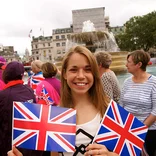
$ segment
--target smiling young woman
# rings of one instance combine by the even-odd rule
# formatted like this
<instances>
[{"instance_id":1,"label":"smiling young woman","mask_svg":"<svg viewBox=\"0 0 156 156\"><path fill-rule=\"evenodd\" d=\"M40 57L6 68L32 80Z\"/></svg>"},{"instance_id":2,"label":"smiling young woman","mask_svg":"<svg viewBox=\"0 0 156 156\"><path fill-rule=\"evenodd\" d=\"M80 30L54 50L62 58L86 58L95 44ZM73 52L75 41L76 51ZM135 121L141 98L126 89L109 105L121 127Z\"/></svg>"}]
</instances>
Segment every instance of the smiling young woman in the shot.
<instances>
[{"instance_id":1,"label":"smiling young woman","mask_svg":"<svg viewBox=\"0 0 156 156\"><path fill-rule=\"evenodd\" d=\"M69 51L65 56L63 60L61 75L61 102L60 106L65 107L72 108L76 109L77 113L77 123L76 142L75 153L63 153L64 156L69 155L98 155L103 155L108 156L106 155L114 156L118 154L108 151L105 146L97 144L91 144L93 139L100 124L100 122L106 110L109 103L109 100L104 92L96 60L92 53L86 48L82 46L77 46L70 49Z\"/></svg>"}]
</instances>

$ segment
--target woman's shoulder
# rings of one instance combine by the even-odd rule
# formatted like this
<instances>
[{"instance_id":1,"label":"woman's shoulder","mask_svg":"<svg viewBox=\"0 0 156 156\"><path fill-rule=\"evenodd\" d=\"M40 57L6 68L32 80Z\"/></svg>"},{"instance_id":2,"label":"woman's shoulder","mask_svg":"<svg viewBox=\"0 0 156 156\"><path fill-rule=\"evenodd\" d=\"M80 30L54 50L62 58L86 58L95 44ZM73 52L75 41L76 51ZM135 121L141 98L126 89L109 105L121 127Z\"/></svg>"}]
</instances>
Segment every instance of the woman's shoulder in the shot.
<instances>
[{"instance_id":1,"label":"woman's shoulder","mask_svg":"<svg viewBox=\"0 0 156 156\"><path fill-rule=\"evenodd\" d=\"M151 75L149 79L155 80L156 83L156 76L155 75Z\"/></svg>"},{"instance_id":2,"label":"woman's shoulder","mask_svg":"<svg viewBox=\"0 0 156 156\"><path fill-rule=\"evenodd\" d=\"M124 83L132 82L132 76L129 77L124 80Z\"/></svg>"},{"instance_id":3,"label":"woman's shoulder","mask_svg":"<svg viewBox=\"0 0 156 156\"><path fill-rule=\"evenodd\" d=\"M59 83L57 82L61 83L61 82L58 78L54 77L50 78L46 78L45 80L52 83L56 82Z\"/></svg>"},{"instance_id":4,"label":"woman's shoulder","mask_svg":"<svg viewBox=\"0 0 156 156\"><path fill-rule=\"evenodd\" d=\"M149 77L147 82L153 86L155 89L156 85L156 76L152 75Z\"/></svg>"},{"instance_id":5,"label":"woman's shoulder","mask_svg":"<svg viewBox=\"0 0 156 156\"><path fill-rule=\"evenodd\" d=\"M108 71L110 72L104 72L102 76L105 77L110 78L113 79L111 78L116 78L116 76L114 72L112 71Z\"/></svg>"},{"instance_id":6,"label":"woman's shoulder","mask_svg":"<svg viewBox=\"0 0 156 156\"><path fill-rule=\"evenodd\" d=\"M108 72L104 72L106 73L103 73L101 77L102 81L106 81L111 80L109 79L113 76Z\"/></svg>"},{"instance_id":7,"label":"woman's shoulder","mask_svg":"<svg viewBox=\"0 0 156 156\"><path fill-rule=\"evenodd\" d=\"M45 79L39 83L39 86L44 86L42 85L47 86L51 86L51 83Z\"/></svg>"},{"instance_id":8,"label":"woman's shoulder","mask_svg":"<svg viewBox=\"0 0 156 156\"><path fill-rule=\"evenodd\" d=\"M54 88L52 84L48 81L47 82L45 78L44 80L39 83L36 90L38 89L42 89L44 86L47 90L51 91L49 90L54 90Z\"/></svg>"}]
</instances>

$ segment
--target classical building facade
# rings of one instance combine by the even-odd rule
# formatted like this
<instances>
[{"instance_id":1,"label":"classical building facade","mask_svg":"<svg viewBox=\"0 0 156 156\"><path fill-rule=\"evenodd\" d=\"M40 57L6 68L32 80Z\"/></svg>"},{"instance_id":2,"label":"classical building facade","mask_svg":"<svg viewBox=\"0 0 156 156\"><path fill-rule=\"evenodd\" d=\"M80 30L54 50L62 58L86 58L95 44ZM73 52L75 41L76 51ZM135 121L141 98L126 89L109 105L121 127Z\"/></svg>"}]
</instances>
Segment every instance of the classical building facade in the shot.
<instances>
[{"instance_id":1,"label":"classical building facade","mask_svg":"<svg viewBox=\"0 0 156 156\"><path fill-rule=\"evenodd\" d=\"M42 36L36 38L34 37L33 36L31 44L32 48L32 59L35 60L40 60L44 62L48 61L51 62L55 62L55 60L63 59L61 58L64 56L66 49L66 42L68 37L69 39L72 32L73 34L73 31L72 26L68 28L53 29L53 35L51 36L46 37Z\"/></svg>"},{"instance_id":2,"label":"classical building facade","mask_svg":"<svg viewBox=\"0 0 156 156\"><path fill-rule=\"evenodd\" d=\"M83 9L77 10L73 10L72 13L73 28L73 32L75 33L79 33L82 32L83 24L83 22L90 20L94 25L96 31L104 31L106 29L105 22L105 7L100 7L98 8Z\"/></svg>"},{"instance_id":3,"label":"classical building facade","mask_svg":"<svg viewBox=\"0 0 156 156\"><path fill-rule=\"evenodd\" d=\"M70 36L73 32L73 30L72 26L68 28L56 29L53 30L53 41L52 43L53 47L54 59L57 60L61 59L64 55L66 51L66 46L67 38L70 38Z\"/></svg>"},{"instance_id":4,"label":"classical building facade","mask_svg":"<svg viewBox=\"0 0 156 156\"><path fill-rule=\"evenodd\" d=\"M0 56L3 56L6 60L7 62L16 61L21 61L21 59L17 52L18 51L14 51L14 47L12 46L3 46L1 43L0 48Z\"/></svg>"},{"instance_id":5,"label":"classical building facade","mask_svg":"<svg viewBox=\"0 0 156 156\"><path fill-rule=\"evenodd\" d=\"M41 36L37 37L32 37L31 45L32 47L32 60L41 60L45 62L46 61L51 61L49 62L53 61L54 57L53 51L52 40L52 36L48 36L44 37L45 36Z\"/></svg>"}]
</instances>

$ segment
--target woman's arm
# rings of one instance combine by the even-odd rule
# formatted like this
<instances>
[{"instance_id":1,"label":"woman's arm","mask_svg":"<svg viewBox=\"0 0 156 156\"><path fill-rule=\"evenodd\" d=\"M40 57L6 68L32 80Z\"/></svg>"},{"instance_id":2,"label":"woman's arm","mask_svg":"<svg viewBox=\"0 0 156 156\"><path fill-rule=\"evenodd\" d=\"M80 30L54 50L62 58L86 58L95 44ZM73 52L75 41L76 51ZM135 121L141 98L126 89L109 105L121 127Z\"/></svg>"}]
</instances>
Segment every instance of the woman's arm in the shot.
<instances>
[{"instance_id":1,"label":"woman's arm","mask_svg":"<svg viewBox=\"0 0 156 156\"><path fill-rule=\"evenodd\" d=\"M146 121L145 119L144 124L148 127L150 127L156 120L156 116L155 116L151 114L146 118Z\"/></svg>"},{"instance_id":2,"label":"woman's arm","mask_svg":"<svg viewBox=\"0 0 156 156\"><path fill-rule=\"evenodd\" d=\"M154 83L154 85L152 87L152 92L151 96L152 100L151 98L152 104L151 103L152 106L152 110L150 115L145 119L144 124L148 126L149 128L155 121L156 123L156 83Z\"/></svg>"}]
</instances>

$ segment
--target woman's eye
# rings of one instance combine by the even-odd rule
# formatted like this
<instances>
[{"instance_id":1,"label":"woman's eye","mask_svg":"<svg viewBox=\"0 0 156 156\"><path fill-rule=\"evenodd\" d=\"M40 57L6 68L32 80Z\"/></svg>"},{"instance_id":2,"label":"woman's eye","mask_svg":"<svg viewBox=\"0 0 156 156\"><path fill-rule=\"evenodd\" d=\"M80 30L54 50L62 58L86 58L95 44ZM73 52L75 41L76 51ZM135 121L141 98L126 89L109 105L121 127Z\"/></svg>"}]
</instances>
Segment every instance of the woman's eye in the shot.
<instances>
[{"instance_id":1,"label":"woman's eye","mask_svg":"<svg viewBox=\"0 0 156 156\"><path fill-rule=\"evenodd\" d=\"M86 68L85 71L90 72L91 70L91 68Z\"/></svg>"},{"instance_id":2,"label":"woman's eye","mask_svg":"<svg viewBox=\"0 0 156 156\"><path fill-rule=\"evenodd\" d=\"M71 69L68 71L75 72L78 70L76 69Z\"/></svg>"}]
</instances>

